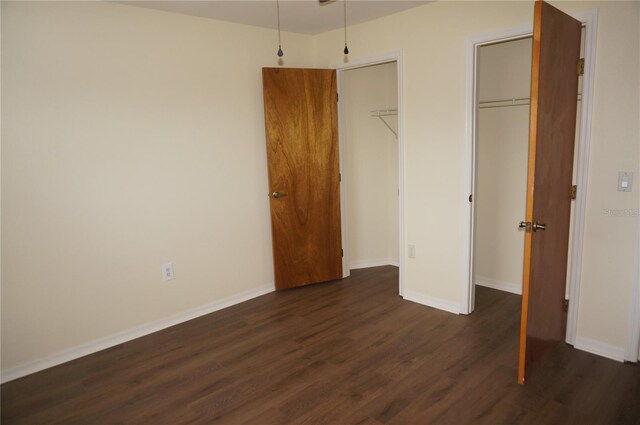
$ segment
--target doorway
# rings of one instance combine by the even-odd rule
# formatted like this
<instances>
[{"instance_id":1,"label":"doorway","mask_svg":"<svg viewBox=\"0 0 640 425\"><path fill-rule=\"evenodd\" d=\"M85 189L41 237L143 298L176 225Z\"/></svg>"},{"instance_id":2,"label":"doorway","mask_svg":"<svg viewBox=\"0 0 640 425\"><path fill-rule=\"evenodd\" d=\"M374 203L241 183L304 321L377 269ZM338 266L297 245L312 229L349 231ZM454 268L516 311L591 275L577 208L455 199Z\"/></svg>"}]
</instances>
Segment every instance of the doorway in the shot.
<instances>
[{"instance_id":1,"label":"doorway","mask_svg":"<svg viewBox=\"0 0 640 425\"><path fill-rule=\"evenodd\" d=\"M480 130L478 121L479 115L485 113L479 106L494 110L506 109L529 108L517 105L528 103L528 94L522 98L518 95L509 95L488 99L481 99L477 85L480 77L478 65L482 49L510 42L526 44L526 39L531 36L531 26L524 26L490 32L468 37L466 41L466 115L465 157L466 169L465 184L468 189L469 199L464 199L463 244L464 259L463 263L461 301L461 313L468 314L475 308L474 295L476 269L474 243L477 216L475 209L480 194L475 190L479 173L477 160L480 153L479 148L476 144ZM587 179L595 48L595 26L597 19L597 12L584 12L575 18L583 22L582 40L583 44L584 72L580 86L581 100L578 104L577 130L574 175L574 182L578 186L576 199L572 203L572 219L569 252L568 280L567 291L569 300L566 334L566 342L574 344L575 335L581 266ZM514 283L507 279L485 279L481 284L496 286L517 293L521 290L521 275ZM521 218L507 225L516 228ZM517 267L511 267L511 277ZM498 220L494 216L494 224ZM510 273L503 269L502 273ZM494 264L494 268L500 268Z\"/></svg>"},{"instance_id":2,"label":"doorway","mask_svg":"<svg viewBox=\"0 0 640 425\"><path fill-rule=\"evenodd\" d=\"M530 90L532 37L479 46L476 77L477 87L476 174L474 235L473 284L518 294L522 294L522 279L524 244L524 232L518 230L516 225L525 215L527 173L529 124L529 94Z\"/></svg>"},{"instance_id":3,"label":"doorway","mask_svg":"<svg viewBox=\"0 0 640 425\"><path fill-rule=\"evenodd\" d=\"M477 51L476 74L476 89L475 194L473 238L472 281L474 286L482 286L521 295L524 246L524 232L515 226L525 215L527 171L530 104L528 95L530 91L532 38L528 37L480 45ZM581 107L582 77L578 78L576 130L576 147L579 143ZM565 299L569 300L569 289L571 278L571 245L569 245ZM574 152L572 182L576 185L578 148ZM581 57L584 57L584 27L581 39ZM573 220L574 207L571 203L571 224ZM572 224L570 225L569 241L571 237ZM472 299L475 305L475 295Z\"/></svg>"},{"instance_id":4,"label":"doorway","mask_svg":"<svg viewBox=\"0 0 640 425\"><path fill-rule=\"evenodd\" d=\"M402 150L403 144L401 88L401 56L399 51L373 58L365 59L335 66L338 70L340 139L342 232L344 253L343 262L343 277L349 276L352 269L389 265L399 267L399 294L403 295L404 280L403 241L403 223Z\"/></svg>"},{"instance_id":5,"label":"doorway","mask_svg":"<svg viewBox=\"0 0 640 425\"><path fill-rule=\"evenodd\" d=\"M395 62L347 70L342 73L342 109L345 165L344 172L347 182L348 210L349 270L386 265L398 266L398 168L397 135L397 79Z\"/></svg>"}]
</instances>

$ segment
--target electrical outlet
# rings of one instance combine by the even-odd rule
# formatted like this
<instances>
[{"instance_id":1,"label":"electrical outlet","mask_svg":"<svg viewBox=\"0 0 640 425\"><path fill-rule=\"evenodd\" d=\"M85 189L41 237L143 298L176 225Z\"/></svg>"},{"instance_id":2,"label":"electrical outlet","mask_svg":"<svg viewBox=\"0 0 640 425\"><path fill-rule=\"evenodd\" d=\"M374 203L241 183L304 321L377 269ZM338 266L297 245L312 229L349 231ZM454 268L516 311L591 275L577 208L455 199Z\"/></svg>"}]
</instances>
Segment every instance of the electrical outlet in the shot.
<instances>
[{"instance_id":1,"label":"electrical outlet","mask_svg":"<svg viewBox=\"0 0 640 425\"><path fill-rule=\"evenodd\" d=\"M172 280L175 278L174 273L173 265L171 262L162 265L162 272L163 280L166 281Z\"/></svg>"},{"instance_id":2,"label":"electrical outlet","mask_svg":"<svg viewBox=\"0 0 640 425\"><path fill-rule=\"evenodd\" d=\"M412 244L408 245L408 257L411 258L415 258L415 245L410 245Z\"/></svg>"},{"instance_id":3,"label":"electrical outlet","mask_svg":"<svg viewBox=\"0 0 640 425\"><path fill-rule=\"evenodd\" d=\"M619 171L618 174L618 185L617 190L623 192L631 192L632 185L633 179L633 172L627 172Z\"/></svg>"}]
</instances>

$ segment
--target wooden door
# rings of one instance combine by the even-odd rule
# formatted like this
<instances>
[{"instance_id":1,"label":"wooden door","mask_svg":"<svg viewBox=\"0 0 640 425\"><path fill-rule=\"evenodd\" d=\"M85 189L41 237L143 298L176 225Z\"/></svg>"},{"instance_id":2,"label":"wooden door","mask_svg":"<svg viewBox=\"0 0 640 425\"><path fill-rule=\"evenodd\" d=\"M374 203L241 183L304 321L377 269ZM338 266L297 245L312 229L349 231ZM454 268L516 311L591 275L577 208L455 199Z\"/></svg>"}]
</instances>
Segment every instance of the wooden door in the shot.
<instances>
[{"instance_id":1,"label":"wooden door","mask_svg":"<svg viewBox=\"0 0 640 425\"><path fill-rule=\"evenodd\" d=\"M340 217L340 189L336 70L308 69L262 68L266 135L272 238L276 289L283 289L342 278L341 222Z\"/></svg>"},{"instance_id":2,"label":"wooden door","mask_svg":"<svg viewBox=\"0 0 640 425\"><path fill-rule=\"evenodd\" d=\"M576 122L578 79L577 69L580 49L581 23L546 3L538 0L535 4L532 60L529 155L526 212L526 221L520 225L526 227L518 382L522 384L531 364L537 360L550 348L563 339L566 325L564 302L567 266L573 157Z\"/></svg>"}]
</instances>

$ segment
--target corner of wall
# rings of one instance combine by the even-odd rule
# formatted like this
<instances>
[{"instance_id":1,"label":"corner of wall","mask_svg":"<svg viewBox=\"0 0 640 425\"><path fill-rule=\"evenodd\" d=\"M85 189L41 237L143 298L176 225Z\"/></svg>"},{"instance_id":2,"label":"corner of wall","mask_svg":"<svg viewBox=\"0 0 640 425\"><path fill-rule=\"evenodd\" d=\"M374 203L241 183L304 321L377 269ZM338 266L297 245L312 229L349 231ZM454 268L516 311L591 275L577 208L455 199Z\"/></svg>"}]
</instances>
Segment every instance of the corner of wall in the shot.
<instances>
[{"instance_id":1,"label":"corner of wall","mask_svg":"<svg viewBox=\"0 0 640 425\"><path fill-rule=\"evenodd\" d=\"M431 296L421 293L405 289L403 299L414 302L430 307L445 311L451 313L456 314L460 314L460 304L447 300Z\"/></svg>"}]
</instances>

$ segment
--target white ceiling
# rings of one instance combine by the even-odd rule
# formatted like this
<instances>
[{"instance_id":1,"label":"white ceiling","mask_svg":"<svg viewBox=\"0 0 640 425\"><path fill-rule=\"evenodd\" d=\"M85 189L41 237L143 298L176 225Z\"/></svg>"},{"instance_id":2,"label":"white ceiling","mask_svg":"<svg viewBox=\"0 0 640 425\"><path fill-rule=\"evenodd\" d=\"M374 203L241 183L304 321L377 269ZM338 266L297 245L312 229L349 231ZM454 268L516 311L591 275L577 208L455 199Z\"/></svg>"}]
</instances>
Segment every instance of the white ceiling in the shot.
<instances>
[{"instance_id":1,"label":"white ceiling","mask_svg":"<svg viewBox=\"0 0 640 425\"><path fill-rule=\"evenodd\" d=\"M118 3L184 14L203 17L268 28L277 28L276 0L227 0L223 1L213 0L196 1L186 0L160 1L152 0L123 0ZM338 0L322 5L316 0L280 0L280 18L282 31L310 34L317 34L339 28L344 25L343 6L343 0ZM347 22L349 26L396 13L413 7L420 6L429 2L420 0L348 0L347 5Z\"/></svg>"}]
</instances>

